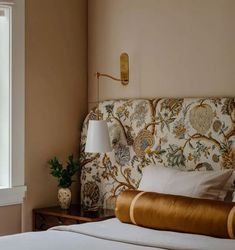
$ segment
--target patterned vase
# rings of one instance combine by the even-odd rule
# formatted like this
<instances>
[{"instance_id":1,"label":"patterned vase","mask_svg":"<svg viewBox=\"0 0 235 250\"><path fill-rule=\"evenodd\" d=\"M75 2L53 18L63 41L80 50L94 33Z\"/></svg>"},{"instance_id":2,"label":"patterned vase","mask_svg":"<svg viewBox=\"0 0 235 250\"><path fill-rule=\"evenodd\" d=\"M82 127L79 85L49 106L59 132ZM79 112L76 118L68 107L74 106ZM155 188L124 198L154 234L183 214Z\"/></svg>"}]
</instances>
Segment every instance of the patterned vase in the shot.
<instances>
[{"instance_id":1,"label":"patterned vase","mask_svg":"<svg viewBox=\"0 0 235 250\"><path fill-rule=\"evenodd\" d=\"M71 190L68 188L59 188L58 193L58 200L61 208L64 209L68 209L70 207L71 201Z\"/></svg>"}]
</instances>

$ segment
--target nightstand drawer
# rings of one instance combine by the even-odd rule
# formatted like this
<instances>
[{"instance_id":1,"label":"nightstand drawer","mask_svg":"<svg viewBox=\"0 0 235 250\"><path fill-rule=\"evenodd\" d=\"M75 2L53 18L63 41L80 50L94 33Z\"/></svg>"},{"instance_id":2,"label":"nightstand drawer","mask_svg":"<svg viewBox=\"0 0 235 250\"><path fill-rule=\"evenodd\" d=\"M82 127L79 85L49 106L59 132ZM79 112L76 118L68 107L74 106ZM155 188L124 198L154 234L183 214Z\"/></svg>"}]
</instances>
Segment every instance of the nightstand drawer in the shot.
<instances>
[{"instance_id":1,"label":"nightstand drawer","mask_svg":"<svg viewBox=\"0 0 235 250\"><path fill-rule=\"evenodd\" d=\"M54 216L48 215L39 214L35 214L35 230L46 230L50 228L55 226L66 225L76 224L80 223L78 220L66 218Z\"/></svg>"}]
</instances>

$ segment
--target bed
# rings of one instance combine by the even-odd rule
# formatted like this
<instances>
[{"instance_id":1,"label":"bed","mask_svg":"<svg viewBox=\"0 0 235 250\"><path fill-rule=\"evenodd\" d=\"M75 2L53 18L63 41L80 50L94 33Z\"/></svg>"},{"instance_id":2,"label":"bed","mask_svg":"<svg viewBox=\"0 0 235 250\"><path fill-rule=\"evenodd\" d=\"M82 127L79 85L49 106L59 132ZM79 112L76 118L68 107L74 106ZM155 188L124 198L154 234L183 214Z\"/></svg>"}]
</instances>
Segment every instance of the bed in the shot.
<instances>
[{"instance_id":1,"label":"bed","mask_svg":"<svg viewBox=\"0 0 235 250\"><path fill-rule=\"evenodd\" d=\"M118 195L125 190L138 188L145 167L153 164L166 168L171 168L189 172L198 171L213 171L231 169L235 169L235 153L234 149L235 135L235 100L230 98L158 98L153 99L110 100L99 103L99 110L92 110L84 121L81 138L81 160L82 164L81 183L82 206L102 206L108 208L114 208ZM43 249L47 250L100 249L121 249L132 250L144 249L194 250L210 249L217 250L235 249L235 240L217 238L209 236L152 229L146 228L131 224L122 223L116 218L104 221L77 225L55 227L45 232L36 232L0 237L0 249L9 250L32 250ZM102 119L107 120L113 148L113 152L99 155L88 154L84 152L88 121L96 118L97 112Z\"/></svg>"},{"instance_id":2,"label":"bed","mask_svg":"<svg viewBox=\"0 0 235 250\"><path fill-rule=\"evenodd\" d=\"M118 250L122 249L129 250L157 250L161 249L178 250L204 250L208 249L219 250L234 250L235 244L234 240L222 239L215 238L204 236L178 233L167 231L161 231L144 228L119 222L117 219L110 219L106 221L89 223L79 225L65 226L60 226L45 232L39 232L27 233L10 236L1 237L0 242L1 249L8 250L73 250L83 249L90 250L102 250L107 249Z\"/></svg>"}]
</instances>

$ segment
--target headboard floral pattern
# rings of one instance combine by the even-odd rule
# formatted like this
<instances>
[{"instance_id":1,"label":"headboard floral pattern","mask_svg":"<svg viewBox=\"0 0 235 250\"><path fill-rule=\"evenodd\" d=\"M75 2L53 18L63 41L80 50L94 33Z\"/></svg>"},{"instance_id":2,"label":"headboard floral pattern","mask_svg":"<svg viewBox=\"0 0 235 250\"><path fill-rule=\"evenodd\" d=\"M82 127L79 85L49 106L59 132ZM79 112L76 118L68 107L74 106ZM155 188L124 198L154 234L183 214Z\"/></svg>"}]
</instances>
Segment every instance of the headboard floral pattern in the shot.
<instances>
[{"instance_id":1,"label":"headboard floral pattern","mask_svg":"<svg viewBox=\"0 0 235 250\"><path fill-rule=\"evenodd\" d=\"M158 99L143 99L115 100L105 101L99 104L99 109L91 111L84 122L82 131L81 142L81 161L83 166L81 176L81 189L82 203L87 206L100 205L111 209L114 206L117 195L122 191L126 189L134 189L138 188L143 168L150 164L181 169L185 171L197 171L235 168L235 98L160 98ZM100 118L107 120L113 151L109 153L97 155L84 153L87 129L89 119L96 119L96 114L98 110Z\"/></svg>"}]
</instances>

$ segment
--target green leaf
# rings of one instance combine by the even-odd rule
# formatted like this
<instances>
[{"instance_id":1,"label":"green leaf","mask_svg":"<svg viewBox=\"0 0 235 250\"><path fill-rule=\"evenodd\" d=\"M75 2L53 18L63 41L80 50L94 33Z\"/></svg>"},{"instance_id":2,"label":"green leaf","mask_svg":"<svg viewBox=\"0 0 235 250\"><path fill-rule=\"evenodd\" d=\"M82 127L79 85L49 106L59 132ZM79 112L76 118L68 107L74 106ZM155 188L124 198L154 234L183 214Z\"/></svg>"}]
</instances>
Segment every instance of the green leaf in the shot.
<instances>
[{"instance_id":1,"label":"green leaf","mask_svg":"<svg viewBox=\"0 0 235 250\"><path fill-rule=\"evenodd\" d=\"M51 171L50 174L58 179L59 185L61 187L65 187L63 188L70 187L73 181L72 178L72 176L80 170L80 163L78 159L74 159L74 156L72 155L71 154L68 158L67 165L68 166L64 167L63 166L56 157L48 161L49 166Z\"/></svg>"}]
</instances>

